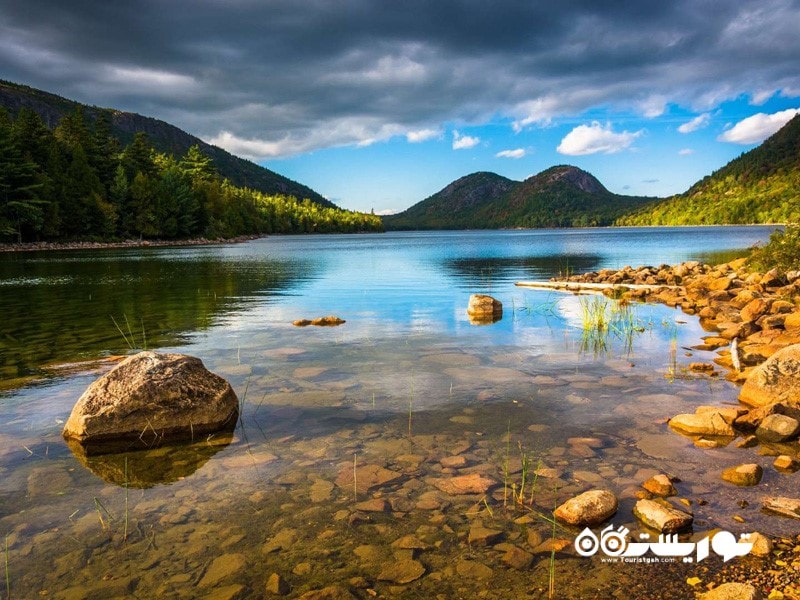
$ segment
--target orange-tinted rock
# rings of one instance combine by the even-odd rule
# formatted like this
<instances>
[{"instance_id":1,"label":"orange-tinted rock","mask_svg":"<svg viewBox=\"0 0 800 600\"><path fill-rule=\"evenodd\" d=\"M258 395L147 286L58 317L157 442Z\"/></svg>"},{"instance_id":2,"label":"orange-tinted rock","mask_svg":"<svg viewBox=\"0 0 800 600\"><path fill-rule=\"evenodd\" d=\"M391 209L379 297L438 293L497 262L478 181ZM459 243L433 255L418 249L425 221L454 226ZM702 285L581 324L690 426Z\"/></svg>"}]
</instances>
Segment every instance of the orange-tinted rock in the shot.
<instances>
[{"instance_id":1,"label":"orange-tinted rock","mask_svg":"<svg viewBox=\"0 0 800 600\"><path fill-rule=\"evenodd\" d=\"M774 354L766 361L755 369L746 380L740 392L739 401L752 406L763 406L777 402L782 402L795 405L800 405L800 345L794 345L785 348Z\"/></svg>"}]
</instances>

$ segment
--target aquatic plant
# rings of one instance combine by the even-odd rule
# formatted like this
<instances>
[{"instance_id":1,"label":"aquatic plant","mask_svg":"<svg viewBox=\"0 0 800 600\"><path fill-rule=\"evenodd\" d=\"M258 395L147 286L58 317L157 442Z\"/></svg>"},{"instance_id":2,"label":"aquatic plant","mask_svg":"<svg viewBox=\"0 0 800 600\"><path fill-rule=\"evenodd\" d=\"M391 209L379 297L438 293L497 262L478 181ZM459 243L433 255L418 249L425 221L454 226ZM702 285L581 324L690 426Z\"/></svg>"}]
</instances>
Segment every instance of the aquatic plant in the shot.
<instances>
[{"instance_id":1,"label":"aquatic plant","mask_svg":"<svg viewBox=\"0 0 800 600\"><path fill-rule=\"evenodd\" d=\"M105 531L109 526L110 528L110 523L114 521L114 517L97 497L94 497L94 503L95 507L101 527ZM103 518L103 513L105 513L108 519L109 523L108 526Z\"/></svg>"},{"instance_id":2,"label":"aquatic plant","mask_svg":"<svg viewBox=\"0 0 800 600\"><path fill-rule=\"evenodd\" d=\"M357 489L357 452L354 452L353 457L353 487L354 497L353 499L356 503L358 494Z\"/></svg>"},{"instance_id":3,"label":"aquatic plant","mask_svg":"<svg viewBox=\"0 0 800 600\"><path fill-rule=\"evenodd\" d=\"M412 370L410 381L410 392L408 414L408 437L411 438L412 436L412 418L413 412L414 390L414 383L413 372Z\"/></svg>"},{"instance_id":4,"label":"aquatic plant","mask_svg":"<svg viewBox=\"0 0 800 600\"><path fill-rule=\"evenodd\" d=\"M652 327L652 323L646 322L639 318L635 306L624 300L615 300L599 295L578 297L581 310L581 329L582 333L580 349L582 353L591 350L595 355L609 351L609 341L612 336L621 341L624 354L629 355L633 352L633 344L635 337Z\"/></svg>"},{"instance_id":5,"label":"aquatic plant","mask_svg":"<svg viewBox=\"0 0 800 600\"><path fill-rule=\"evenodd\" d=\"M9 600L11 597L10 591L11 587L10 582L9 555L8 534L6 534L5 539L5 550L4 555L5 571L6 593L6 599Z\"/></svg>"},{"instance_id":6,"label":"aquatic plant","mask_svg":"<svg viewBox=\"0 0 800 600\"><path fill-rule=\"evenodd\" d=\"M552 519L551 548L548 571L549 573L548 598L555 598L555 559L556 547L555 543L557 523L555 519ZM554 501L554 512L557 507L557 501Z\"/></svg>"},{"instance_id":7,"label":"aquatic plant","mask_svg":"<svg viewBox=\"0 0 800 600\"><path fill-rule=\"evenodd\" d=\"M122 336L124 341L131 351L133 351L137 349L136 341L126 314L123 314L128 333L127 336L115 319L113 315L109 316L117 329ZM147 339L143 319L141 320L142 334L142 341L141 350L147 350Z\"/></svg>"}]
</instances>

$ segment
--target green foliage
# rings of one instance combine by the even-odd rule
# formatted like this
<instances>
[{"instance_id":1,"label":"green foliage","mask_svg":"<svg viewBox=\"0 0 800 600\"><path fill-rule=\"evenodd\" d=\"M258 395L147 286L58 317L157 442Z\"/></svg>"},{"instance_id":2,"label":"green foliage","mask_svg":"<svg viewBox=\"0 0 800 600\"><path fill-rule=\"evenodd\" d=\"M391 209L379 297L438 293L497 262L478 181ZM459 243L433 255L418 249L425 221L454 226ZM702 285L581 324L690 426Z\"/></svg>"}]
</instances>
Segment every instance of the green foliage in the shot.
<instances>
[{"instance_id":1,"label":"green foliage","mask_svg":"<svg viewBox=\"0 0 800 600\"><path fill-rule=\"evenodd\" d=\"M0 236L10 237L20 241L27 232L40 230L43 223L42 201L37 196L42 185L37 177L36 166L30 158L30 153L26 152L14 138L10 122L4 111L0 111L0 162Z\"/></svg>"},{"instance_id":2,"label":"green foliage","mask_svg":"<svg viewBox=\"0 0 800 600\"><path fill-rule=\"evenodd\" d=\"M738 157L719 170L697 183L685 193L651 204L618 219L616 225L692 225L777 223L800 222L800 116L796 116L779 131L758 147Z\"/></svg>"},{"instance_id":3,"label":"green foliage","mask_svg":"<svg viewBox=\"0 0 800 600\"><path fill-rule=\"evenodd\" d=\"M171 239L195 237L225 238L251 234L382 231L380 217L347 211L282 194L270 194L234 185L219 175L210 158L195 144L179 159L155 150L144 133L138 132L122 150L109 132L109 121L102 117L89 124L82 109L64 117L52 134L35 113L20 111L13 122L0 108L0 240L109 240L133 237Z\"/></svg>"},{"instance_id":4,"label":"green foliage","mask_svg":"<svg viewBox=\"0 0 800 600\"><path fill-rule=\"evenodd\" d=\"M758 271L764 272L775 268L783 272L800 269L800 224L796 223L786 224L784 229L778 229L771 234L769 241L765 246L754 249L748 259L749 266Z\"/></svg>"}]
</instances>

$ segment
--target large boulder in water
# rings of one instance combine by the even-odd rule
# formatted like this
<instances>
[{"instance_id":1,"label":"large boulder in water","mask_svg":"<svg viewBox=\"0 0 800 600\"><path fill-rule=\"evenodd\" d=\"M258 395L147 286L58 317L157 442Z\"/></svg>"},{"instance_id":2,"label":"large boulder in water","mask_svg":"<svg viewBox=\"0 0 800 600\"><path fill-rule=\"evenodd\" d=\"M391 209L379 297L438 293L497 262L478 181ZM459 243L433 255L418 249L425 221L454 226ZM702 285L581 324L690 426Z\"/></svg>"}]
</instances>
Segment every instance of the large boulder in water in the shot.
<instances>
[{"instance_id":1,"label":"large boulder in water","mask_svg":"<svg viewBox=\"0 0 800 600\"><path fill-rule=\"evenodd\" d=\"M207 370L200 359L180 354L158 354L154 352L142 352L126 359L109 372L90 385L75 405L63 431L65 437L96 448L96 452L111 452L125 449L191 440L210 433L234 428L238 417L238 398L228 382Z\"/></svg>"},{"instance_id":2,"label":"large boulder in water","mask_svg":"<svg viewBox=\"0 0 800 600\"><path fill-rule=\"evenodd\" d=\"M800 406L800 343L784 348L775 353L751 372L740 391L739 400L748 405L757 407L769 405L778 402L794 406Z\"/></svg>"}]
</instances>

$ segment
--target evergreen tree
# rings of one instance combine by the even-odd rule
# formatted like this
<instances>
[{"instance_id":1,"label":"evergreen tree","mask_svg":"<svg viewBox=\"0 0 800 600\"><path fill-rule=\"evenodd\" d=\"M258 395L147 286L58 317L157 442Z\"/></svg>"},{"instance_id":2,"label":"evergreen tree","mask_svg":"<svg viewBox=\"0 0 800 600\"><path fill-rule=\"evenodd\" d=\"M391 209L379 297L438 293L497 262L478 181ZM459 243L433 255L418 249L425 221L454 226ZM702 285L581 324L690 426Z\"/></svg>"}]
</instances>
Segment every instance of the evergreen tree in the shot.
<instances>
[{"instance_id":1,"label":"evergreen tree","mask_svg":"<svg viewBox=\"0 0 800 600\"><path fill-rule=\"evenodd\" d=\"M115 175L120 150L118 141L111 134L111 119L107 112L101 111L94 124L92 150L88 157L90 164L94 169L105 191L109 190Z\"/></svg>"},{"instance_id":2,"label":"evergreen tree","mask_svg":"<svg viewBox=\"0 0 800 600\"><path fill-rule=\"evenodd\" d=\"M126 147L122 154L121 163L124 168L129 181L133 181L137 174L141 173L146 176L151 178L157 175L157 168L153 156L153 150L149 143L147 135L143 132L137 132L134 137L133 141Z\"/></svg>"},{"instance_id":3,"label":"evergreen tree","mask_svg":"<svg viewBox=\"0 0 800 600\"><path fill-rule=\"evenodd\" d=\"M187 174L191 180L193 184L200 182L207 182L217 177L217 173L210 158L203 154L198 145L195 144L189 148L186 154L181 160L179 164L181 170Z\"/></svg>"},{"instance_id":4,"label":"evergreen tree","mask_svg":"<svg viewBox=\"0 0 800 600\"><path fill-rule=\"evenodd\" d=\"M4 111L0 111L0 184L0 235L5 237L14 236L17 242L22 242L23 234L32 234L40 230L43 222L42 201L36 196L41 185L36 179L36 165L22 153L13 140L10 121Z\"/></svg>"}]
</instances>

